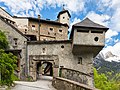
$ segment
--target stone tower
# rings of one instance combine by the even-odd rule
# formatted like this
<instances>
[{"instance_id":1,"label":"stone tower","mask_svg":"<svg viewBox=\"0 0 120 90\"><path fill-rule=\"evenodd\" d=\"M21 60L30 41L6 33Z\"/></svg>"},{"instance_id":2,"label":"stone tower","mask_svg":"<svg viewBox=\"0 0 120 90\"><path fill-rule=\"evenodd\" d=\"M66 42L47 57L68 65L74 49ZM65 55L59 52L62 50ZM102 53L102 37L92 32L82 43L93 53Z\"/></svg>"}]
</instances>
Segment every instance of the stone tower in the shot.
<instances>
[{"instance_id":1,"label":"stone tower","mask_svg":"<svg viewBox=\"0 0 120 90\"><path fill-rule=\"evenodd\" d=\"M69 27L69 23L71 16L68 10L65 10L63 7L63 10L59 12L58 16L57 17L59 22L63 24L67 24Z\"/></svg>"},{"instance_id":2,"label":"stone tower","mask_svg":"<svg viewBox=\"0 0 120 90\"><path fill-rule=\"evenodd\" d=\"M90 53L94 54L93 55L94 58L100 51L104 46L105 44L105 32L109 29L105 27L96 23L95 23L88 18L87 18L82 21L82 22L74 24L72 28L72 33L71 31L70 40L71 38L73 42L72 43L72 48L73 48L72 50L74 54Z\"/></svg>"},{"instance_id":3,"label":"stone tower","mask_svg":"<svg viewBox=\"0 0 120 90\"><path fill-rule=\"evenodd\" d=\"M87 18L85 19L81 22L77 23L72 26L72 30L71 33L70 38L72 41L72 52L75 56L79 56L79 57L78 61L83 64L79 65L82 67L78 68L82 71L80 72L87 74L85 75L90 75L90 80L88 80L88 84L91 86L94 86L93 73L93 59L100 51L104 46L105 44L105 32L109 29L105 27L96 23L95 23L89 19Z\"/></svg>"}]
</instances>

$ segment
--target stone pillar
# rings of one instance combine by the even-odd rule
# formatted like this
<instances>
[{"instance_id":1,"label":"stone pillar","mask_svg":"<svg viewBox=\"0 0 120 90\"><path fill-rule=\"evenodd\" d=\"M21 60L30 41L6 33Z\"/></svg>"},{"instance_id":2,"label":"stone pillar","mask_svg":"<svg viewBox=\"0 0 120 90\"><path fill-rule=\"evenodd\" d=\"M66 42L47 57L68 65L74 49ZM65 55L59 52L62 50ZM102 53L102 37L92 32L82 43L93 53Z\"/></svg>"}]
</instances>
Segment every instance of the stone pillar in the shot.
<instances>
[{"instance_id":1,"label":"stone pillar","mask_svg":"<svg viewBox=\"0 0 120 90\"><path fill-rule=\"evenodd\" d=\"M57 65L56 64L53 68L53 77L58 77L59 75L59 66Z\"/></svg>"}]
</instances>

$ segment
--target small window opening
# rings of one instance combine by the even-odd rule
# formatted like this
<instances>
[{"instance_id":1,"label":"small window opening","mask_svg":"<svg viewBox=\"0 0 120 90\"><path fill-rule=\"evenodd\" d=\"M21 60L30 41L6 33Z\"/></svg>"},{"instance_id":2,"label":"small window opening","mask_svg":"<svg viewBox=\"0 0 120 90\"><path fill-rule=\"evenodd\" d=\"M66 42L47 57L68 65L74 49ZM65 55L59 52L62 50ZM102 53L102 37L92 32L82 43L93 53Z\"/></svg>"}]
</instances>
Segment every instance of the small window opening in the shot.
<instances>
[{"instance_id":1,"label":"small window opening","mask_svg":"<svg viewBox=\"0 0 120 90\"><path fill-rule=\"evenodd\" d=\"M103 31L91 31L91 33L103 33Z\"/></svg>"},{"instance_id":2,"label":"small window opening","mask_svg":"<svg viewBox=\"0 0 120 90\"><path fill-rule=\"evenodd\" d=\"M35 25L32 25L32 27L35 27Z\"/></svg>"},{"instance_id":3,"label":"small window opening","mask_svg":"<svg viewBox=\"0 0 120 90\"><path fill-rule=\"evenodd\" d=\"M32 30L35 30L35 25L32 25Z\"/></svg>"},{"instance_id":4,"label":"small window opening","mask_svg":"<svg viewBox=\"0 0 120 90\"><path fill-rule=\"evenodd\" d=\"M63 50L64 46L64 45L62 45L61 47Z\"/></svg>"},{"instance_id":5,"label":"small window opening","mask_svg":"<svg viewBox=\"0 0 120 90\"><path fill-rule=\"evenodd\" d=\"M65 19L65 17L62 18Z\"/></svg>"},{"instance_id":6,"label":"small window opening","mask_svg":"<svg viewBox=\"0 0 120 90\"><path fill-rule=\"evenodd\" d=\"M48 32L48 35L50 35L50 32Z\"/></svg>"},{"instance_id":7,"label":"small window opening","mask_svg":"<svg viewBox=\"0 0 120 90\"><path fill-rule=\"evenodd\" d=\"M45 48L42 48L42 53L45 53Z\"/></svg>"},{"instance_id":8,"label":"small window opening","mask_svg":"<svg viewBox=\"0 0 120 90\"><path fill-rule=\"evenodd\" d=\"M97 42L99 39L100 38L96 37L93 39Z\"/></svg>"},{"instance_id":9,"label":"small window opening","mask_svg":"<svg viewBox=\"0 0 120 90\"><path fill-rule=\"evenodd\" d=\"M15 45L17 45L18 38L14 38L13 40L14 40Z\"/></svg>"},{"instance_id":10,"label":"small window opening","mask_svg":"<svg viewBox=\"0 0 120 90\"><path fill-rule=\"evenodd\" d=\"M62 33L62 30L60 30L58 31Z\"/></svg>"},{"instance_id":11,"label":"small window opening","mask_svg":"<svg viewBox=\"0 0 120 90\"><path fill-rule=\"evenodd\" d=\"M34 64L33 61L32 64Z\"/></svg>"},{"instance_id":12,"label":"small window opening","mask_svg":"<svg viewBox=\"0 0 120 90\"><path fill-rule=\"evenodd\" d=\"M53 28L50 28L50 31L53 31Z\"/></svg>"},{"instance_id":13,"label":"small window opening","mask_svg":"<svg viewBox=\"0 0 120 90\"><path fill-rule=\"evenodd\" d=\"M78 64L82 64L82 57L78 57Z\"/></svg>"},{"instance_id":14,"label":"small window opening","mask_svg":"<svg viewBox=\"0 0 120 90\"><path fill-rule=\"evenodd\" d=\"M77 30L77 32L89 33L89 30Z\"/></svg>"},{"instance_id":15,"label":"small window opening","mask_svg":"<svg viewBox=\"0 0 120 90\"><path fill-rule=\"evenodd\" d=\"M27 33L27 29L25 29L25 35Z\"/></svg>"}]
</instances>

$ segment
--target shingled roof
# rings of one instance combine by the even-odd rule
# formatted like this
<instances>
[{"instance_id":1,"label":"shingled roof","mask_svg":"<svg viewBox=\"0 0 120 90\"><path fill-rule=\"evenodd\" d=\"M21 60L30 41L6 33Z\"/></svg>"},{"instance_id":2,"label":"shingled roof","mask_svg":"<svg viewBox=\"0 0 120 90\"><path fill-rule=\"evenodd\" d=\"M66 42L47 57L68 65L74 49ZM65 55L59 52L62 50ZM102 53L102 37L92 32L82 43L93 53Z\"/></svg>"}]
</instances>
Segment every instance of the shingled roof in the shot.
<instances>
[{"instance_id":1,"label":"shingled roof","mask_svg":"<svg viewBox=\"0 0 120 90\"><path fill-rule=\"evenodd\" d=\"M81 22L74 24L73 27L83 27L92 28L103 29L108 30L108 28L102 25L96 23L92 21L88 18L85 19Z\"/></svg>"},{"instance_id":2,"label":"shingled roof","mask_svg":"<svg viewBox=\"0 0 120 90\"><path fill-rule=\"evenodd\" d=\"M92 21L88 18L87 18L82 21L73 25L72 28L72 30L70 36L70 40L72 38L74 30L74 28L90 28L100 30L104 30L106 32L109 28L106 27L102 25L96 23Z\"/></svg>"},{"instance_id":3,"label":"shingled roof","mask_svg":"<svg viewBox=\"0 0 120 90\"><path fill-rule=\"evenodd\" d=\"M62 9L64 10L60 11L57 17L58 19L60 15L66 12L68 13L69 17L71 17L71 16L68 10Z\"/></svg>"}]
</instances>

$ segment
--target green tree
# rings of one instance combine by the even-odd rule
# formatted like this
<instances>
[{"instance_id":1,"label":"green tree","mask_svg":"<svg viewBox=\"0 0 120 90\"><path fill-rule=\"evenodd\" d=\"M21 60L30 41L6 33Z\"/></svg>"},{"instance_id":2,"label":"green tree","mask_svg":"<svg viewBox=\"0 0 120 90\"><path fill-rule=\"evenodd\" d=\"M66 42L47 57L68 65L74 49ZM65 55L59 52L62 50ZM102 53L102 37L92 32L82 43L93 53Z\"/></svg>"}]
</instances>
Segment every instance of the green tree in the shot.
<instances>
[{"instance_id":1,"label":"green tree","mask_svg":"<svg viewBox=\"0 0 120 90\"><path fill-rule=\"evenodd\" d=\"M12 78L14 71L17 66L16 65L17 61L15 60L17 60L16 55L15 57L12 53L8 53L8 54L4 52L6 51L3 51L9 47L8 44L8 42L6 37L4 33L0 31L0 84L2 85L6 85L10 86L13 82L13 78Z\"/></svg>"},{"instance_id":2,"label":"green tree","mask_svg":"<svg viewBox=\"0 0 120 90\"><path fill-rule=\"evenodd\" d=\"M6 49L10 46L8 46L8 42L6 37L4 33L1 31L0 32L0 49Z\"/></svg>"},{"instance_id":3,"label":"green tree","mask_svg":"<svg viewBox=\"0 0 120 90\"><path fill-rule=\"evenodd\" d=\"M12 76L14 72L15 67L16 69L16 63L15 65L16 61L16 56L15 56L11 53L8 54L4 52L5 51L1 49L0 52L0 65L1 79L1 84L4 85L8 85L9 86L13 83Z\"/></svg>"},{"instance_id":4,"label":"green tree","mask_svg":"<svg viewBox=\"0 0 120 90\"><path fill-rule=\"evenodd\" d=\"M120 84L117 83L113 80L108 80L108 79L105 74L98 74L97 70L94 68L94 77L95 87L102 90L119 90L120 87L119 86ZM109 73L110 75L110 72Z\"/></svg>"}]
</instances>

